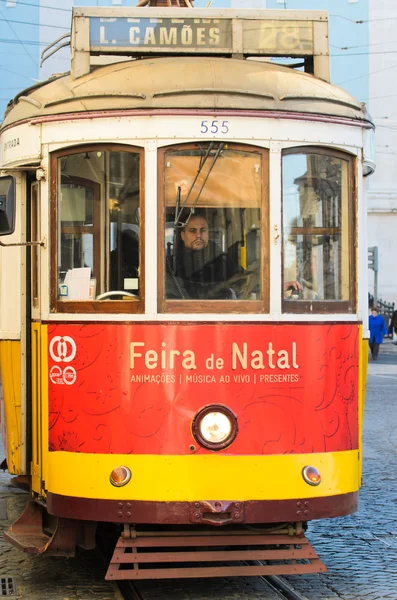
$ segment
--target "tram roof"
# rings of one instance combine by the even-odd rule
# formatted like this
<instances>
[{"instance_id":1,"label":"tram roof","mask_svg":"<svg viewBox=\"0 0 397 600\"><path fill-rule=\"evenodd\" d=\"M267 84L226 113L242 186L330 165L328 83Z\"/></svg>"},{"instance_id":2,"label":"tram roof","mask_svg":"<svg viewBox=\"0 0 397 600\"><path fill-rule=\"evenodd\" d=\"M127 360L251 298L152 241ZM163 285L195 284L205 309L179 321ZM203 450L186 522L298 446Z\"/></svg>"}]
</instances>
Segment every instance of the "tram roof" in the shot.
<instances>
[{"instance_id":1,"label":"tram roof","mask_svg":"<svg viewBox=\"0 0 397 600\"><path fill-rule=\"evenodd\" d=\"M36 118L99 111L150 109L254 110L299 113L370 121L364 106L346 91L308 74L271 62L212 57L171 56L163 58L149 58L119 62L93 69L90 73L75 80L69 74L64 74L21 92L8 106L2 128Z\"/></svg>"}]
</instances>

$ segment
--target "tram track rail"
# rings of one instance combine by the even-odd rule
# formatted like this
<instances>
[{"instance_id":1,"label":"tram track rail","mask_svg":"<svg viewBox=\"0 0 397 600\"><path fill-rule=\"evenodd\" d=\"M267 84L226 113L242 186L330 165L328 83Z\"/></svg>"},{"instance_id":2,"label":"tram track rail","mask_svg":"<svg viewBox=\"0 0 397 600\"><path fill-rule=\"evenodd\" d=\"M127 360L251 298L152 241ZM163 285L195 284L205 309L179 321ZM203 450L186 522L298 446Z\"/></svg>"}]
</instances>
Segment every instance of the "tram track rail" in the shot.
<instances>
[{"instance_id":1,"label":"tram track rail","mask_svg":"<svg viewBox=\"0 0 397 600\"><path fill-rule=\"evenodd\" d=\"M277 592L280 594L280 597L286 600L308 600L295 590L286 582L280 577L274 576L266 576L268 577L263 577L264 581Z\"/></svg>"},{"instance_id":2,"label":"tram track rail","mask_svg":"<svg viewBox=\"0 0 397 600\"><path fill-rule=\"evenodd\" d=\"M273 596L276 595L281 600L307 600L305 596L302 595L291 587L285 580L277 576L259 576L255 578L262 580L266 585L269 591L273 592ZM124 600L146 600L145 595L139 588L139 583L135 581L124 581L126 580L117 582L117 583ZM266 591L264 590L263 600L266 600ZM199 600L199 596L195 596L196 600ZM243 595L249 600L248 596L245 594ZM160 595L157 600L162 600ZM208 596L206 593L205 597L207 600Z\"/></svg>"}]
</instances>

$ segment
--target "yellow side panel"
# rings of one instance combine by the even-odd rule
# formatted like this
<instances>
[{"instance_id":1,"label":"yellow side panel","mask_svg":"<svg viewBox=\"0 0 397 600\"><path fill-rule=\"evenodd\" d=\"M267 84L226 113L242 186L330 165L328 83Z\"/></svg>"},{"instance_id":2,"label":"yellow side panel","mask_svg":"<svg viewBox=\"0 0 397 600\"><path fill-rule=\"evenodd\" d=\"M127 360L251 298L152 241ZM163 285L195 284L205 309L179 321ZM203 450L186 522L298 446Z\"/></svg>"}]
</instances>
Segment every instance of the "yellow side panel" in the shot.
<instances>
[{"instance_id":1,"label":"yellow side panel","mask_svg":"<svg viewBox=\"0 0 397 600\"><path fill-rule=\"evenodd\" d=\"M32 488L40 497L45 497L45 471L46 459L48 451L48 386L47 345L47 335L48 327L39 323L33 323L32 326Z\"/></svg>"},{"instance_id":2,"label":"yellow side panel","mask_svg":"<svg viewBox=\"0 0 397 600\"><path fill-rule=\"evenodd\" d=\"M53 493L77 497L90 498L160 501L202 501L221 497L235 500L290 499L298 497L314 498L357 491L359 486L359 465L358 450L341 452L293 455L257 456L228 456L215 454L198 456L119 455L101 455L65 452L49 452L47 490ZM131 480L124 488L114 488L108 478L112 470L119 465L127 466L132 472ZM323 482L317 487L310 486L303 481L302 470L306 465L312 465L319 469Z\"/></svg>"},{"instance_id":3,"label":"yellow side panel","mask_svg":"<svg viewBox=\"0 0 397 600\"><path fill-rule=\"evenodd\" d=\"M46 471L48 452L49 442L48 427L49 429L48 408L48 355L47 351L48 347L48 325L40 325L40 350L41 358L40 362L41 370L41 408L40 412L41 434L41 450L42 454L41 461L41 483L43 487L42 494L45 498L46 480Z\"/></svg>"},{"instance_id":4,"label":"yellow side panel","mask_svg":"<svg viewBox=\"0 0 397 600\"><path fill-rule=\"evenodd\" d=\"M360 401L362 413L364 410L366 391L366 384L368 369L368 340L363 339L362 342L360 366L360 374L361 378L360 385L360 391L359 389L361 403Z\"/></svg>"},{"instance_id":5,"label":"yellow side panel","mask_svg":"<svg viewBox=\"0 0 397 600\"><path fill-rule=\"evenodd\" d=\"M32 473L32 489L39 494L41 494L41 484L42 478L41 474L42 466L42 443L43 433L42 412L41 399L42 395L41 358L41 349L40 344L41 338L40 334L41 328L39 323L33 323L32 326L32 465L31 469Z\"/></svg>"},{"instance_id":6,"label":"yellow side panel","mask_svg":"<svg viewBox=\"0 0 397 600\"><path fill-rule=\"evenodd\" d=\"M365 403L366 389L366 384L368 368L368 340L362 339L362 326L360 326L360 339L362 340L361 347L359 366L359 436L360 465L360 482L362 475L362 439L363 419Z\"/></svg>"},{"instance_id":7,"label":"yellow side panel","mask_svg":"<svg viewBox=\"0 0 397 600\"><path fill-rule=\"evenodd\" d=\"M4 403L3 412L5 419L5 423L2 422L2 429L5 434L6 455L9 472L15 475L23 474L21 447L23 443L21 436L21 345L20 341L1 340L0 343L0 365L3 399Z\"/></svg>"}]
</instances>

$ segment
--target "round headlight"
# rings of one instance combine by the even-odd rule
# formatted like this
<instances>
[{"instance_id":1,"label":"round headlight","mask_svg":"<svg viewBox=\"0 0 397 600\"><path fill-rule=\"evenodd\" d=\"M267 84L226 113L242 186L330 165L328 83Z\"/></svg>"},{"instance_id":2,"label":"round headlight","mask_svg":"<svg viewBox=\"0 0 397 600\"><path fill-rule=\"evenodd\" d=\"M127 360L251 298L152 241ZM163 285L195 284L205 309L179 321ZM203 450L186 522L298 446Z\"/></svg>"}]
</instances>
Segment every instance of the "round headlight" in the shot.
<instances>
[{"instance_id":1,"label":"round headlight","mask_svg":"<svg viewBox=\"0 0 397 600\"><path fill-rule=\"evenodd\" d=\"M233 442L237 434L238 430L237 419L230 409L222 405L214 405L205 407L195 417L192 424L192 432L197 442L204 447L213 450L220 450L225 448Z\"/></svg>"},{"instance_id":2,"label":"round headlight","mask_svg":"<svg viewBox=\"0 0 397 600\"><path fill-rule=\"evenodd\" d=\"M307 466L303 468L302 474L304 479L309 485L316 486L320 484L321 482L321 475L320 473L315 467L311 466Z\"/></svg>"},{"instance_id":3,"label":"round headlight","mask_svg":"<svg viewBox=\"0 0 397 600\"><path fill-rule=\"evenodd\" d=\"M122 466L118 466L111 472L110 476L110 480L111 484L117 487L121 487L127 484L130 480L132 475L130 469L126 467Z\"/></svg>"}]
</instances>

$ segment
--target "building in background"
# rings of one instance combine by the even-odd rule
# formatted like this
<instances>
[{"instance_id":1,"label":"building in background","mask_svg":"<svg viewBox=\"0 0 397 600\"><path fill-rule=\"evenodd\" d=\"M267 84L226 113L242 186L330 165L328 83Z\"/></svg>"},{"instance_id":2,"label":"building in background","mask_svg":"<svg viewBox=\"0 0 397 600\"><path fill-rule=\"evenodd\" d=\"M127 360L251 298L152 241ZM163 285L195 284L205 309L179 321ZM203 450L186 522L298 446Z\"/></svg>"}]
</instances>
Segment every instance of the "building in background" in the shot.
<instances>
[{"instance_id":1,"label":"building in background","mask_svg":"<svg viewBox=\"0 0 397 600\"><path fill-rule=\"evenodd\" d=\"M397 302L397 270L394 263L397 249L397 109L394 76L397 72L397 39L395 33L397 22L397 0L212 0L212 8L253 8L327 10L329 14L330 30L331 76L332 82L346 89L358 99L366 103L377 126L375 147L376 153L377 171L368 181L368 208L369 212L368 235L368 246L377 246L379 251L378 296L385 300ZM0 68L1 72L0 115L4 112L7 102L19 91L49 77L53 74L68 71L70 67L69 48L64 48L52 56L40 68L40 54L47 45L70 31L72 6L136 6L137 0L0 0ZM195 7L206 7L208 0L195 0ZM369 271L370 291L373 283L373 273Z\"/></svg>"},{"instance_id":2,"label":"building in background","mask_svg":"<svg viewBox=\"0 0 397 600\"><path fill-rule=\"evenodd\" d=\"M378 285L380 298L397 304L397 269L396 264L397 248L397 90L395 82L397 75L397 0L370 0L369 18L370 22L369 53L369 95L367 100L370 112L376 124L375 149L377 168L375 174L368 179L368 246L378 246L379 262ZM369 278L370 287L374 282L372 272Z\"/></svg>"}]
</instances>

